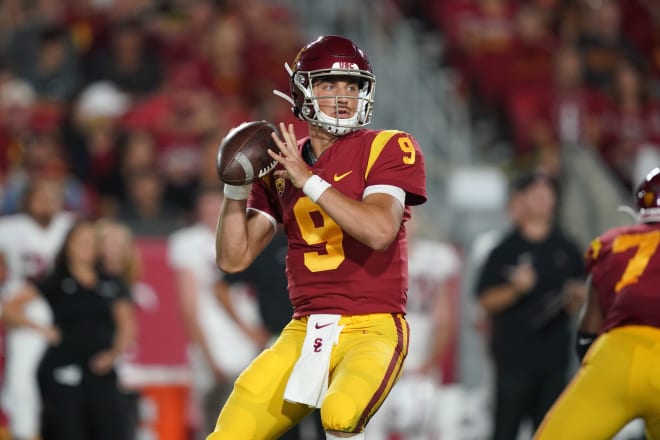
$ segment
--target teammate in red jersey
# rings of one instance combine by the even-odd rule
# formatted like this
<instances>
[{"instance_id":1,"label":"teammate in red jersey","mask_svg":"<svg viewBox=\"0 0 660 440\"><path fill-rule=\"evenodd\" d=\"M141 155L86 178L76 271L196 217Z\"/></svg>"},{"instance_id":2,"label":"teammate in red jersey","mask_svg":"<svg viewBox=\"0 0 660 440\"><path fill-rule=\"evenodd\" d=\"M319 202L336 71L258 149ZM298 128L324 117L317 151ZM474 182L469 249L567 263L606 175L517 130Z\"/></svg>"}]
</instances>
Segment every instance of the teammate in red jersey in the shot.
<instances>
[{"instance_id":1,"label":"teammate in red jersey","mask_svg":"<svg viewBox=\"0 0 660 440\"><path fill-rule=\"evenodd\" d=\"M363 129L371 120L375 80L366 54L350 40L339 36L323 36L306 45L297 56L292 69L286 66L291 78L291 97L278 93L288 99L296 116L308 122L309 136L297 141L292 127L280 123L281 138L273 135L281 153L270 152L278 164L274 173L249 187L225 186L225 201L219 219L216 238L217 264L227 273L244 270L275 234L277 224L282 222L288 238L287 273L290 296L294 309L293 318L274 345L265 351L241 374L208 439L274 439L319 406L327 439L364 439L364 428L398 378L408 348L408 327L404 317L407 287L407 252L405 223L410 216L410 207L426 201L424 160L419 145L411 135L400 131L378 131Z\"/></svg>"},{"instance_id":2,"label":"teammate in red jersey","mask_svg":"<svg viewBox=\"0 0 660 440\"><path fill-rule=\"evenodd\" d=\"M636 195L640 224L613 228L592 241L586 255L590 284L589 300L580 324L577 343L578 352L583 358L580 370L545 418L534 438L538 440L610 439L627 423L636 418L645 419L647 440L660 440L660 293L658 289L660 282L660 168L654 168L638 187Z\"/></svg>"}]
</instances>

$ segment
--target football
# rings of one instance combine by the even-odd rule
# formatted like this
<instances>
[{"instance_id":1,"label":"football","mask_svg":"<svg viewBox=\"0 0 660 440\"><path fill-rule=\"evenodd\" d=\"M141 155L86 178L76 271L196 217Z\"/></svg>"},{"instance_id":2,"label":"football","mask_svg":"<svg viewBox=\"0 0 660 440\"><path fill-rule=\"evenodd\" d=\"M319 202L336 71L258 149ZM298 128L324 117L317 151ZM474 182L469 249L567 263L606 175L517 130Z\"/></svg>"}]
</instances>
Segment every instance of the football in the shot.
<instances>
[{"instance_id":1,"label":"football","mask_svg":"<svg viewBox=\"0 0 660 440\"><path fill-rule=\"evenodd\" d=\"M266 121L245 122L230 130L220 143L217 159L217 169L220 180L226 184L235 185L246 185L269 174L275 167L277 162L271 158L267 152L268 148L278 153L279 149L271 137L271 133L279 131L276 126Z\"/></svg>"}]
</instances>

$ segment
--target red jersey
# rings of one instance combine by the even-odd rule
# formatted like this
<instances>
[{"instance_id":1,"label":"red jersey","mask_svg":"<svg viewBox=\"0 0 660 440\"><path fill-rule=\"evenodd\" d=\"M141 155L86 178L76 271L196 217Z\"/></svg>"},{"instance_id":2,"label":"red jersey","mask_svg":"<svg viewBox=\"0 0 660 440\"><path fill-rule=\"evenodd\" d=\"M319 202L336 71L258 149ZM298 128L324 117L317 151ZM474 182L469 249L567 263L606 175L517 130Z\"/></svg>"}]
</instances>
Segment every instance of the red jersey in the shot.
<instances>
[{"instance_id":1,"label":"red jersey","mask_svg":"<svg viewBox=\"0 0 660 440\"><path fill-rule=\"evenodd\" d=\"M645 223L636 225L613 228L591 242L586 255L587 270L592 274L592 285L596 288L605 317L602 332L625 325L646 325L660 328L660 294L657 290L660 283L660 224Z\"/></svg>"},{"instance_id":2,"label":"red jersey","mask_svg":"<svg viewBox=\"0 0 660 440\"><path fill-rule=\"evenodd\" d=\"M366 246L344 232L319 205L313 202L299 189L294 188L290 181L270 175L254 184L247 207L266 212L283 224L288 238L287 272L289 293L296 318L315 313L333 313L347 315L378 313L404 313L407 296L407 246L403 221L395 240L385 252L378 252ZM349 198L362 201L365 188L376 185L391 185L403 189L406 194L404 222L410 217L410 206L425 203L426 197L424 158L417 142L410 134L398 131L378 131L361 129L343 136L321 155L311 170ZM299 141L299 149L307 142L306 138Z\"/></svg>"}]
</instances>

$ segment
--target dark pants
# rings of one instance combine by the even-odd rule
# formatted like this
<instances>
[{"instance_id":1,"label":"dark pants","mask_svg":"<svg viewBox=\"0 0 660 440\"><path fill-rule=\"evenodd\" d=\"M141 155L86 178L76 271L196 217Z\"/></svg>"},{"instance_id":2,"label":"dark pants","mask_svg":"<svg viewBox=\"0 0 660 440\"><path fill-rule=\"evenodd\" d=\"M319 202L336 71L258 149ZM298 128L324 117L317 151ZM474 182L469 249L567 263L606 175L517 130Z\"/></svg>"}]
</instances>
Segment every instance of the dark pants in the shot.
<instances>
[{"instance_id":1,"label":"dark pants","mask_svg":"<svg viewBox=\"0 0 660 440\"><path fill-rule=\"evenodd\" d=\"M558 368L537 372L520 372L510 373L506 371L497 371L496 387L495 410L493 440L516 440L520 425L525 419L531 419L535 431L542 421L545 415L567 384L567 368Z\"/></svg>"},{"instance_id":2,"label":"dark pants","mask_svg":"<svg viewBox=\"0 0 660 440\"><path fill-rule=\"evenodd\" d=\"M128 440L122 407L121 396L119 392L115 373L99 376L83 370L81 381L75 384L63 384L61 380L56 380L51 369L40 369L39 380L43 403L42 420L42 440Z\"/></svg>"},{"instance_id":3,"label":"dark pants","mask_svg":"<svg viewBox=\"0 0 660 440\"><path fill-rule=\"evenodd\" d=\"M279 437L279 440L303 440L301 425L303 423L313 427L313 431L314 433L312 438L319 440L325 440L325 432L322 425L319 409L315 409L312 413L307 416L302 422L296 425Z\"/></svg>"}]
</instances>

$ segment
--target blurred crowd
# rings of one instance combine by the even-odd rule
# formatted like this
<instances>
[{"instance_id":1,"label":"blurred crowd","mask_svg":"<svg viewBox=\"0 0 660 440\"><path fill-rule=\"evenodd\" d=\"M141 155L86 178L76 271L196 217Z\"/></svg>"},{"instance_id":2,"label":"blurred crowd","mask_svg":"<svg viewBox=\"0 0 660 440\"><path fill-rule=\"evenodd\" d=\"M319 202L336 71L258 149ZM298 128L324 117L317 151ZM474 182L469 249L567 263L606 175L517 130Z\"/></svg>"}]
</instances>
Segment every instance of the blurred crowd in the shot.
<instances>
[{"instance_id":1,"label":"blurred crowd","mask_svg":"<svg viewBox=\"0 0 660 440\"><path fill-rule=\"evenodd\" d=\"M66 208L88 215L118 217L134 226L139 234L161 234L180 224L190 212L195 189L208 183L216 184L215 158L219 141L230 127L247 120L291 121L292 115L285 103L271 93L273 89L288 90L288 79L281 63L293 59L302 41L290 9L264 0L236 1L193 0L176 2L160 1L74 1L42 0L34 2L11 0L0 3L0 213L17 212L21 191L33 175L49 175L64 184Z\"/></svg>"},{"instance_id":2,"label":"blurred crowd","mask_svg":"<svg viewBox=\"0 0 660 440\"><path fill-rule=\"evenodd\" d=\"M512 157L517 164L527 167L540 166L552 173L559 171L562 146L574 144L594 149L625 188L630 189L637 180L632 176L641 151L660 151L660 8L655 0L442 0L444 1L400 2L410 13L420 15L431 27L439 30L446 44L445 62L460 73L464 91L476 115L488 115L498 120L501 137L512 146Z\"/></svg>"},{"instance_id":3,"label":"blurred crowd","mask_svg":"<svg viewBox=\"0 0 660 440\"><path fill-rule=\"evenodd\" d=\"M66 207L97 216L117 216L140 227L139 233L160 233L173 227L190 211L195 187L216 181L214 165L218 142L230 127L250 119L295 122L286 105L271 93L273 89L288 90L288 80L282 69L282 60L292 60L303 39L293 11L281 4L262 0L104 1L7 0L0 5L0 213L16 212L20 193L32 174L56 176L66 186ZM526 167L540 166L552 174L560 170L562 145L582 145L595 150L626 189L631 187L641 151L660 150L660 19L654 0L483 0L401 1L396 2L403 13L420 18L441 34L446 47L442 61L461 74L462 88L476 115L489 115L499 123L499 134L510 143L513 160Z\"/></svg>"}]
</instances>

